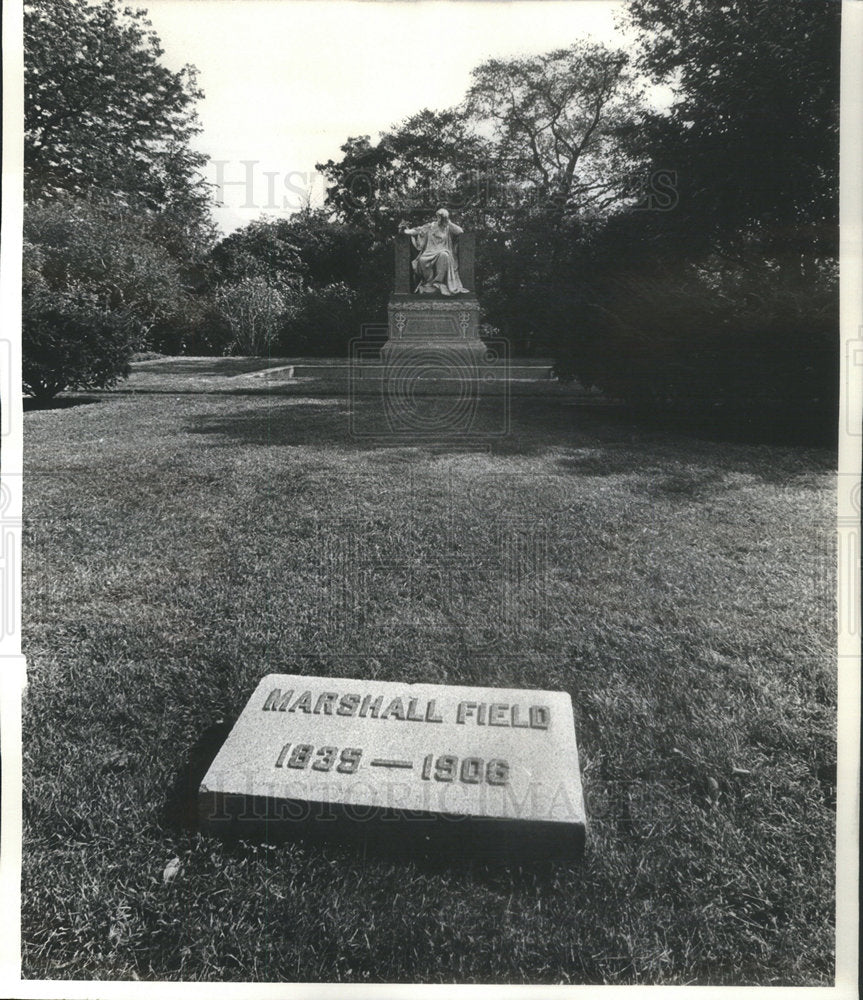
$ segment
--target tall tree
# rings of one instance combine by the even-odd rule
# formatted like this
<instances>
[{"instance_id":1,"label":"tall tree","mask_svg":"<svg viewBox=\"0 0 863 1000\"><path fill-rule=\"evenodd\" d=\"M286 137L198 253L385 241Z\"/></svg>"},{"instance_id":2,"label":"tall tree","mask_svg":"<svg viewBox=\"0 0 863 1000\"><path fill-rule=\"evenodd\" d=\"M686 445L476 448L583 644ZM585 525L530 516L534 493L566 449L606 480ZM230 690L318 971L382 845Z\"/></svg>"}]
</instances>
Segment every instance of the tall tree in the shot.
<instances>
[{"instance_id":1,"label":"tall tree","mask_svg":"<svg viewBox=\"0 0 863 1000\"><path fill-rule=\"evenodd\" d=\"M499 173L506 177L511 190L538 199L541 207L551 207L560 218L568 213L599 215L626 201L628 175L637 164L637 158L626 154L621 139L632 127L641 104L641 94L628 69L627 54L594 43L578 42L568 47L529 58L487 61L474 70L464 109L477 128L491 132Z\"/></svg>"},{"instance_id":2,"label":"tall tree","mask_svg":"<svg viewBox=\"0 0 863 1000\"><path fill-rule=\"evenodd\" d=\"M350 137L341 148L344 155L339 162L330 160L317 166L330 183L327 190L327 202L343 220L368 227L378 235L392 234L399 220L418 221L444 203L456 208L475 225L482 210L482 180L493 157L489 143L478 134L462 113L452 109L440 112L424 109L381 135L376 144L367 136Z\"/></svg>"},{"instance_id":3,"label":"tall tree","mask_svg":"<svg viewBox=\"0 0 863 1000\"><path fill-rule=\"evenodd\" d=\"M635 404L682 417L688 424L748 434L769 432L789 438L829 440L836 432L838 299L837 292L839 35L840 5L830 0L630 0L626 11L639 41L638 67L674 91L668 114L648 116L633 139L641 151L676 184L675 210L633 212L616 216L587 243L578 269L578 292L569 329L562 326L554 350L558 365Z\"/></svg>"},{"instance_id":4,"label":"tall tree","mask_svg":"<svg viewBox=\"0 0 863 1000\"><path fill-rule=\"evenodd\" d=\"M835 253L838 230L838 164L840 4L832 0L725 0L721 5L708 0L630 0L626 13L640 36L640 66L656 80L672 84L676 95L669 117L655 120L640 140L650 146L656 165L675 169L679 178L681 221L726 245L755 237L765 249Z\"/></svg>"},{"instance_id":5,"label":"tall tree","mask_svg":"<svg viewBox=\"0 0 863 1000\"><path fill-rule=\"evenodd\" d=\"M201 96L192 66L175 73L159 63L163 51L144 11L119 6L114 0L25 0L25 197L31 202L69 195L107 194L118 203L159 216L163 226L171 222L182 231L206 224L208 193L199 171L207 159L190 145L199 128L194 105Z\"/></svg>"}]
</instances>

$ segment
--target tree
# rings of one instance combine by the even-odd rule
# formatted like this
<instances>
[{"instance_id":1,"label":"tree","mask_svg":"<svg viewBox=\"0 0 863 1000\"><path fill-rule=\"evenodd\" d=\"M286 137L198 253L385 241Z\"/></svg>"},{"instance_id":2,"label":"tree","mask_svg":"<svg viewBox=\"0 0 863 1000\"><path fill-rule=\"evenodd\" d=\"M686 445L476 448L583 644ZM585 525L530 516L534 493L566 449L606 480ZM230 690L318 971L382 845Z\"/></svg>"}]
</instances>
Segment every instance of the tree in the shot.
<instances>
[{"instance_id":1,"label":"tree","mask_svg":"<svg viewBox=\"0 0 863 1000\"><path fill-rule=\"evenodd\" d=\"M424 109L381 135L377 143L372 143L369 136L351 136L341 148L345 156L338 162L331 160L316 166L331 184L327 189L327 203L342 221L367 228L379 238L392 236L400 219L416 223L444 204L460 211L464 220L476 224L481 219L483 182L493 158L489 142L481 137L459 108L438 112Z\"/></svg>"},{"instance_id":2,"label":"tree","mask_svg":"<svg viewBox=\"0 0 863 1000\"><path fill-rule=\"evenodd\" d=\"M560 366L639 407L686 419L686 424L751 433L770 423L786 439L835 434L838 346L837 253L839 8L827 1L733 0L717 5L705 0L629 0L629 19L640 35L639 67L675 89L669 114L648 116L631 138L654 166L676 179L678 198L673 211L621 213L586 241L579 268L580 285L569 336L560 338L554 350Z\"/></svg>"},{"instance_id":3,"label":"tree","mask_svg":"<svg viewBox=\"0 0 863 1000\"><path fill-rule=\"evenodd\" d=\"M70 194L80 197L98 190L111 196L115 202L158 217L163 239L187 240L208 226L208 192L198 172L207 159L190 145L200 130L193 105L201 96L192 66L175 73L160 64L162 50L144 11L119 6L114 0L25 0L25 198L31 203Z\"/></svg>"},{"instance_id":4,"label":"tree","mask_svg":"<svg viewBox=\"0 0 863 1000\"><path fill-rule=\"evenodd\" d=\"M135 330L138 341L143 344L153 327L170 319L179 309L185 292L180 266L165 247L151 237L139 216L135 212L91 199L65 198L47 203L26 206L24 216L24 237L32 248L37 249L41 279L47 287L62 292L86 291L103 311L125 316Z\"/></svg>"},{"instance_id":5,"label":"tree","mask_svg":"<svg viewBox=\"0 0 863 1000\"><path fill-rule=\"evenodd\" d=\"M639 65L657 81L673 84L676 96L669 116L652 120L640 137L658 167L673 168L679 177L680 226L709 236L708 253L720 243L729 251L756 235L765 251L836 255L838 232L838 170L840 5L832 0L729 0L718 5L710 0L630 0L627 13L640 38Z\"/></svg>"},{"instance_id":6,"label":"tree","mask_svg":"<svg viewBox=\"0 0 863 1000\"><path fill-rule=\"evenodd\" d=\"M303 276L304 266L296 247L285 235L287 221L262 217L230 233L216 244L210 257L218 279L223 282L236 282L246 278L261 277L273 284L295 281Z\"/></svg>"},{"instance_id":7,"label":"tree","mask_svg":"<svg viewBox=\"0 0 863 1000\"><path fill-rule=\"evenodd\" d=\"M44 397L65 389L105 387L127 372L132 351L153 342L183 343L185 328L201 310L191 297L200 258L212 236L208 190L198 171L207 158L193 150L192 142L199 129L193 105L201 96L191 66L175 73L160 64L162 49L143 11L119 6L114 0L25 0L25 244L28 260L24 281L23 354L26 387Z\"/></svg>"},{"instance_id":8,"label":"tree","mask_svg":"<svg viewBox=\"0 0 863 1000\"><path fill-rule=\"evenodd\" d=\"M292 282L300 279L314 286L321 286L340 281L357 284L362 268L362 261L373 240L367 230L330 220L328 212L321 210L304 210L284 219L260 218L229 234L214 247L212 254L213 264L222 280L235 280L248 276L265 277L272 282Z\"/></svg>"},{"instance_id":9,"label":"tree","mask_svg":"<svg viewBox=\"0 0 863 1000\"><path fill-rule=\"evenodd\" d=\"M594 43L578 42L568 47L530 58L487 61L475 69L463 108L476 127L490 129L498 169L506 178L514 195L521 190L541 211L550 208L559 220L566 213L602 214L624 201L628 193L627 177L638 163L634 155L627 156L620 138L631 129L641 106L641 94L628 71L626 54Z\"/></svg>"},{"instance_id":10,"label":"tree","mask_svg":"<svg viewBox=\"0 0 863 1000\"><path fill-rule=\"evenodd\" d=\"M189 294L184 286L180 265L162 244L150 239L140 217L129 210L87 199L65 198L24 207L23 324L22 346L25 389L44 400L65 389L105 388L127 373L132 351L144 347L157 329L172 326L188 309Z\"/></svg>"},{"instance_id":11,"label":"tree","mask_svg":"<svg viewBox=\"0 0 863 1000\"><path fill-rule=\"evenodd\" d=\"M483 251L476 281L489 317L508 337L517 335L526 346L526 322L553 341L566 311L549 309L548 290L550 281L558 294L573 281L565 250L572 229L591 224L631 201L631 174L638 157L626 152L625 135L638 119L640 96L628 70L625 55L594 44L580 43L533 58L489 61L475 69L471 87L460 107L441 112L421 111L372 142L368 136L352 137L342 148L344 159L318 165L330 182L326 200L339 219L366 227L375 236L374 254L390 254L390 242L400 220L412 224L423 221L442 203L457 213L461 224L479 234Z\"/></svg>"},{"instance_id":12,"label":"tree","mask_svg":"<svg viewBox=\"0 0 863 1000\"><path fill-rule=\"evenodd\" d=\"M226 287L245 287L250 279L261 281L285 294L290 304L279 325L279 348L292 354L303 353L323 356L347 353L349 341L361 334L362 324L380 321L387 293L390 268L379 259L381 246L367 229L330 219L326 210L305 210L285 219L259 219L230 234L215 247L212 254L213 276L220 285L218 295L223 295Z\"/></svg>"},{"instance_id":13,"label":"tree","mask_svg":"<svg viewBox=\"0 0 863 1000\"><path fill-rule=\"evenodd\" d=\"M289 302L288 296L272 286L262 277L246 277L234 283L222 286L216 293L217 304L232 332L233 339L228 348L231 352L252 356L259 356L267 354L284 318Z\"/></svg>"}]
</instances>

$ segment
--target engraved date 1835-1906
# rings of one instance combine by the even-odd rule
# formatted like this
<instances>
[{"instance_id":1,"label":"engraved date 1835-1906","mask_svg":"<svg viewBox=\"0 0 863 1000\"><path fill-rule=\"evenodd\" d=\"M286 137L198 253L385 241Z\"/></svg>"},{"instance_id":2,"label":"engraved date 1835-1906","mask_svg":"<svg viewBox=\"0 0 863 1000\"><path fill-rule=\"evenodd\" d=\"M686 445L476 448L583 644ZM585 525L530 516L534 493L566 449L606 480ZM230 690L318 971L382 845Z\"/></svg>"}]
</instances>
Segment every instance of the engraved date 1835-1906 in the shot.
<instances>
[{"instance_id":1,"label":"engraved date 1835-1906","mask_svg":"<svg viewBox=\"0 0 863 1000\"><path fill-rule=\"evenodd\" d=\"M458 781L465 784L507 785L509 781L509 764L505 759L495 758L487 761L477 757L460 758L454 755L446 754L441 755L427 754L423 759L420 778L427 781L449 782ZM341 749L331 746L316 747L310 744L297 744L287 743L281 748L274 767L302 770L310 767L313 771L324 772L334 771L344 774L353 774L358 770L363 751L359 748L349 748ZM371 766L413 770L412 761L376 758L370 762Z\"/></svg>"}]
</instances>

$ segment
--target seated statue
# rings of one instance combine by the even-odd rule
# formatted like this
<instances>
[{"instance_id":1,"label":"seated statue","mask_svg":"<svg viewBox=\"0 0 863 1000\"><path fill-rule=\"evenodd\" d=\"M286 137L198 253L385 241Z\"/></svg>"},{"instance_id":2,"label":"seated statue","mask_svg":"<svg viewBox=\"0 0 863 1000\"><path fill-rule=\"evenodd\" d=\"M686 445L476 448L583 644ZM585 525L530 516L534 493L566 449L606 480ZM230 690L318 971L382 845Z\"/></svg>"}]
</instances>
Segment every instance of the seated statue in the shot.
<instances>
[{"instance_id":1,"label":"seated statue","mask_svg":"<svg viewBox=\"0 0 863 1000\"><path fill-rule=\"evenodd\" d=\"M411 236L414 246L419 252L412 265L418 280L416 291L422 294L432 294L437 292L445 296L468 293L461 283L458 271L458 263L453 244L453 237L463 234L463 229L450 221L448 211L442 207L436 212L435 221L414 229L403 229L404 233Z\"/></svg>"}]
</instances>

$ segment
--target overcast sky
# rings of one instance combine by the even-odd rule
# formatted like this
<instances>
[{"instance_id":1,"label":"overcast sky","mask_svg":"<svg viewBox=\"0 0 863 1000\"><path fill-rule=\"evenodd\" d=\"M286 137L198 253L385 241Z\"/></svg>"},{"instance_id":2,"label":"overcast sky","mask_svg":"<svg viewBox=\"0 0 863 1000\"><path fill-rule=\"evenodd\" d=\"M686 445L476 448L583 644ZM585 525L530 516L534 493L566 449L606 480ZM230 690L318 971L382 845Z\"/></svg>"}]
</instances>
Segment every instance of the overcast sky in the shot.
<instances>
[{"instance_id":1,"label":"overcast sky","mask_svg":"<svg viewBox=\"0 0 863 1000\"><path fill-rule=\"evenodd\" d=\"M626 45L614 22L621 5L613 0L487 0L483 2L412 0L345 2L341 0L143 0L165 50L163 61L174 70L188 62L196 66L205 98L198 107L204 131L196 144L214 160L207 169L207 180L225 182L221 189L225 204L215 214L225 232L264 214L285 215L300 206L302 190L311 192L312 205L321 203L323 188L314 163L339 157L339 148L349 135L376 134L424 107L443 109L459 101L468 87L470 70L487 58L540 53L589 36L605 43Z\"/></svg>"}]
</instances>

